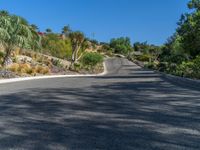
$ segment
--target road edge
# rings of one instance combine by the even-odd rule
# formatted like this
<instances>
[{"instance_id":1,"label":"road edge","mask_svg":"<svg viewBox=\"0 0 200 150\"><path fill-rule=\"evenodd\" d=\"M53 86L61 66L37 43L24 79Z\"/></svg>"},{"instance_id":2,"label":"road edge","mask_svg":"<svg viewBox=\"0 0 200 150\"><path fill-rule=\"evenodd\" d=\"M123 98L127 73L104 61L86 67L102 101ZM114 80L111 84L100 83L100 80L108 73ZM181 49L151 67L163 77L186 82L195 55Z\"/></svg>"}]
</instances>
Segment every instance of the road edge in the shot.
<instances>
[{"instance_id":1,"label":"road edge","mask_svg":"<svg viewBox=\"0 0 200 150\"><path fill-rule=\"evenodd\" d=\"M14 78L6 79L0 79L0 84L11 83L25 81L35 80L44 79L62 78L71 78L86 77L95 77L102 76L106 75L108 71L107 70L106 63L106 59L103 63L103 65L104 71L102 73L98 74L85 74L69 75L53 75L43 76L27 77Z\"/></svg>"},{"instance_id":2,"label":"road edge","mask_svg":"<svg viewBox=\"0 0 200 150\"><path fill-rule=\"evenodd\" d=\"M160 74L162 77L163 78L169 82L173 84L174 84L178 85L182 87L183 85L187 85L188 88L197 89L195 90L200 90L200 80L198 80L187 78L177 76L173 75L158 71L159 70L148 69L150 68L144 68L144 65L138 61L131 61L140 67L146 69L154 71L156 73Z\"/></svg>"},{"instance_id":3,"label":"road edge","mask_svg":"<svg viewBox=\"0 0 200 150\"><path fill-rule=\"evenodd\" d=\"M187 85L188 88L197 89L195 90L200 90L200 80L196 80L188 78L181 77L173 75L160 72L158 71L154 71L162 75L162 77L168 81L177 85L180 85L182 87L186 85Z\"/></svg>"}]
</instances>

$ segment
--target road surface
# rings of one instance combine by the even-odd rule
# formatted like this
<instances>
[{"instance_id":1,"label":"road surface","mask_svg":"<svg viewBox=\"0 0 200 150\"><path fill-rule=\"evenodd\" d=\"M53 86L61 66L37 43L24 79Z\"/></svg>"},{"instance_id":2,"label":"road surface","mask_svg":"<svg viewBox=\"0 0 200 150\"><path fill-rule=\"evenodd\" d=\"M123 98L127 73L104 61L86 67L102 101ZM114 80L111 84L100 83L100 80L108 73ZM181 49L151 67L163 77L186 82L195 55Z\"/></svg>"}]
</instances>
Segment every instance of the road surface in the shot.
<instances>
[{"instance_id":1,"label":"road surface","mask_svg":"<svg viewBox=\"0 0 200 150\"><path fill-rule=\"evenodd\" d=\"M108 59L106 63L108 70L107 76L97 77L68 78L46 79L4 84L0 84L0 150L14 149L21 150L27 149L44 150L160 150L200 150L200 91L188 88L187 85L181 87L165 80L161 75L151 71L142 69L124 58Z\"/></svg>"}]
</instances>

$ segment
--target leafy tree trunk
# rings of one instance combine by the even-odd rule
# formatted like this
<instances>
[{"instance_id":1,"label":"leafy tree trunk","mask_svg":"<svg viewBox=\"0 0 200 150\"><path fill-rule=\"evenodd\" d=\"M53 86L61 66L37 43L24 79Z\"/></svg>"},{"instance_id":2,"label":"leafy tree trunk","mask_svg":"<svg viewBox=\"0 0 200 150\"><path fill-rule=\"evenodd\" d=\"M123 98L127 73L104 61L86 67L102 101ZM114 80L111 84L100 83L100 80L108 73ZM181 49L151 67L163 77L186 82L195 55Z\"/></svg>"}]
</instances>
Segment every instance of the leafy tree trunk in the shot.
<instances>
[{"instance_id":1,"label":"leafy tree trunk","mask_svg":"<svg viewBox=\"0 0 200 150\"><path fill-rule=\"evenodd\" d=\"M69 38L71 39L72 47L72 57L71 68L73 68L74 64L77 60L78 53L84 41L84 34L78 31L77 32L73 32L69 34Z\"/></svg>"},{"instance_id":2,"label":"leafy tree trunk","mask_svg":"<svg viewBox=\"0 0 200 150\"><path fill-rule=\"evenodd\" d=\"M72 68L75 62L75 55L77 47L77 45L75 43L72 47L72 57L71 66Z\"/></svg>"},{"instance_id":3,"label":"leafy tree trunk","mask_svg":"<svg viewBox=\"0 0 200 150\"><path fill-rule=\"evenodd\" d=\"M72 60L71 65L73 68L74 63L78 62L77 61L78 53L81 47L82 46L78 45L76 46L75 46L73 51L72 54Z\"/></svg>"},{"instance_id":4,"label":"leafy tree trunk","mask_svg":"<svg viewBox=\"0 0 200 150\"><path fill-rule=\"evenodd\" d=\"M12 50L11 48L7 48L5 49L6 53L6 54L3 61L3 64L2 64L4 68L7 64L8 66L8 61L11 54Z\"/></svg>"},{"instance_id":5,"label":"leafy tree trunk","mask_svg":"<svg viewBox=\"0 0 200 150\"><path fill-rule=\"evenodd\" d=\"M73 49L72 54L71 67L74 65L75 61L75 49L74 51Z\"/></svg>"},{"instance_id":6,"label":"leafy tree trunk","mask_svg":"<svg viewBox=\"0 0 200 150\"><path fill-rule=\"evenodd\" d=\"M75 52L75 63L76 63L78 59L76 58L78 58L78 54L81 47L82 46L78 46Z\"/></svg>"},{"instance_id":7,"label":"leafy tree trunk","mask_svg":"<svg viewBox=\"0 0 200 150\"><path fill-rule=\"evenodd\" d=\"M77 58L77 62L78 61L82 58L83 54L82 52L81 55Z\"/></svg>"}]
</instances>

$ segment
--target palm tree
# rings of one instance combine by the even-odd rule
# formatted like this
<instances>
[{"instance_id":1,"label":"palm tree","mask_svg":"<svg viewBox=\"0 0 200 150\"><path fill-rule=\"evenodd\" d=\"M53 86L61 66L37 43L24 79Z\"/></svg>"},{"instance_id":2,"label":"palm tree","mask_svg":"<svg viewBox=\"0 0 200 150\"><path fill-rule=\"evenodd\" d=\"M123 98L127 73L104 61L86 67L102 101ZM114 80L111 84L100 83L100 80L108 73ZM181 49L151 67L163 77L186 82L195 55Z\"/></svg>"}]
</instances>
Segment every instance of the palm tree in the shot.
<instances>
[{"instance_id":1,"label":"palm tree","mask_svg":"<svg viewBox=\"0 0 200 150\"><path fill-rule=\"evenodd\" d=\"M0 16L8 16L9 14L9 12L5 10L1 10L3 11L0 11Z\"/></svg>"},{"instance_id":2,"label":"palm tree","mask_svg":"<svg viewBox=\"0 0 200 150\"><path fill-rule=\"evenodd\" d=\"M39 29L37 25L33 24L31 26L35 31L39 31L37 30Z\"/></svg>"},{"instance_id":3,"label":"palm tree","mask_svg":"<svg viewBox=\"0 0 200 150\"><path fill-rule=\"evenodd\" d=\"M32 49L34 46L35 48L40 46L40 36L35 32L31 26L29 26L26 20L18 16L12 15L6 14L8 15L1 15L0 20L0 42L3 46L5 49L5 55L3 63L3 67L7 65L7 62L10 56L12 51L17 47L21 48Z\"/></svg>"},{"instance_id":4,"label":"palm tree","mask_svg":"<svg viewBox=\"0 0 200 150\"><path fill-rule=\"evenodd\" d=\"M48 33L52 33L52 30L49 28L47 28L46 31Z\"/></svg>"},{"instance_id":5,"label":"palm tree","mask_svg":"<svg viewBox=\"0 0 200 150\"><path fill-rule=\"evenodd\" d=\"M81 48L81 47L84 42L85 38L83 33L79 31L75 31L77 32L71 32L69 35L70 41L71 39L72 49L72 66L77 60L78 53Z\"/></svg>"},{"instance_id":6,"label":"palm tree","mask_svg":"<svg viewBox=\"0 0 200 150\"><path fill-rule=\"evenodd\" d=\"M62 34L65 34L63 35L68 36L71 31L71 30L69 25L65 26L64 26L62 30Z\"/></svg>"}]
</instances>

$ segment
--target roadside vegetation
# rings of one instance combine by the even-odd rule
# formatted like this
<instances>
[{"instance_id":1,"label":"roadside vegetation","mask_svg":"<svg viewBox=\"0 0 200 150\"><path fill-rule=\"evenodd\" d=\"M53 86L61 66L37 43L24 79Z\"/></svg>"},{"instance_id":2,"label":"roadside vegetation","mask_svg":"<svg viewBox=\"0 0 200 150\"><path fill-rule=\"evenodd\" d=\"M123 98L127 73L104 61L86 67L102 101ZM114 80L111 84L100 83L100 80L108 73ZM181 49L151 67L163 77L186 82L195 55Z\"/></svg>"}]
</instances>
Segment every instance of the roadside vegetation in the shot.
<instances>
[{"instance_id":1,"label":"roadside vegetation","mask_svg":"<svg viewBox=\"0 0 200 150\"><path fill-rule=\"evenodd\" d=\"M148 68L154 69L171 74L183 77L193 78L196 79L200 79L200 22L200 0L190 0L188 3L188 8L191 9L190 13L186 13L181 16L178 22L178 27L173 35L169 38L165 44L161 46L157 46L146 43L148 42L140 43L138 42L133 45L134 51L133 56L132 54L131 59L140 63L143 62L144 66Z\"/></svg>"},{"instance_id":2,"label":"roadside vegetation","mask_svg":"<svg viewBox=\"0 0 200 150\"><path fill-rule=\"evenodd\" d=\"M95 74L103 72L104 68L103 67L103 62L104 58L103 55L100 54L95 52L85 52L81 58L79 62L74 64L74 68L77 72L82 73L97 73Z\"/></svg>"},{"instance_id":3,"label":"roadside vegetation","mask_svg":"<svg viewBox=\"0 0 200 150\"><path fill-rule=\"evenodd\" d=\"M29 24L27 20L19 16L10 14L6 11L0 11L0 77L27 76L34 76L48 74L58 74L81 73L99 73L103 71L103 60L107 57L127 57L128 59L148 68L175 75L189 78L200 79L200 4L200 0L190 0L188 3L188 7L191 11L182 15L181 16L176 31L167 41L164 45L158 46L144 42L136 42L132 45L130 37L126 37L112 38L109 43L103 42L99 42L95 40L85 37L84 33L80 31L73 31L69 25L63 27L60 33L53 32L52 29L48 28L43 32L39 31L38 25Z\"/></svg>"},{"instance_id":4,"label":"roadside vegetation","mask_svg":"<svg viewBox=\"0 0 200 150\"><path fill-rule=\"evenodd\" d=\"M19 16L11 14L6 11L0 11L0 78L5 78L25 76L33 76L49 74L75 74L80 72L83 73L94 73L103 71L102 67L103 57L104 53L98 53L99 43L95 40L88 39L82 32L78 31L72 31L69 25L63 27L60 33L55 33L48 27L45 32L40 32L37 26L33 24L29 24L27 20Z\"/></svg>"},{"instance_id":5,"label":"roadside vegetation","mask_svg":"<svg viewBox=\"0 0 200 150\"><path fill-rule=\"evenodd\" d=\"M102 43L102 47L104 47L104 51L110 52L111 55L116 54L121 54L125 56L130 60L135 62L144 67L161 71L166 73L184 77L196 79L200 79L200 20L200 0L190 0L188 3L188 7L191 11L188 13L182 14L179 21L177 22L178 26L175 33L168 39L164 45L158 46L151 44L147 42L135 42L132 46L130 38L126 37L117 38L111 39L110 43Z\"/></svg>"}]
</instances>

